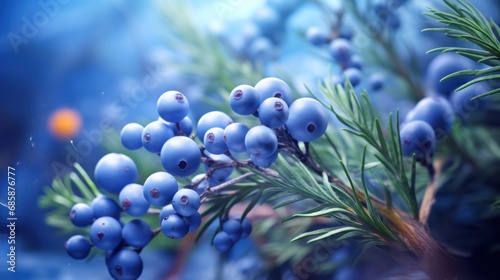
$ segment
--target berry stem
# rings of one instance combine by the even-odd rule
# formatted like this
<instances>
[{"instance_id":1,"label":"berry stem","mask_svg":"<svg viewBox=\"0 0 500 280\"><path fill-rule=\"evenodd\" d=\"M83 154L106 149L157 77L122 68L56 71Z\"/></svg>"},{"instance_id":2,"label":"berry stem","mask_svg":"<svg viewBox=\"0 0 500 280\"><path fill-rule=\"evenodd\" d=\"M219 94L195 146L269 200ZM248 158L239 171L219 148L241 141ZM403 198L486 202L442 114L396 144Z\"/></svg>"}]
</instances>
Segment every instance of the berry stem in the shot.
<instances>
[{"instance_id":1,"label":"berry stem","mask_svg":"<svg viewBox=\"0 0 500 280\"><path fill-rule=\"evenodd\" d=\"M147 214L152 214L156 215L160 214L160 210L155 208L149 208L147 212Z\"/></svg>"},{"instance_id":2,"label":"berry stem","mask_svg":"<svg viewBox=\"0 0 500 280\"><path fill-rule=\"evenodd\" d=\"M221 190L242 180L255 174L256 173L250 172L249 172L223 183L218 185L214 187L209 187L200 195L201 201L202 204L206 199L206 197L212 194L217 191Z\"/></svg>"},{"instance_id":3,"label":"berry stem","mask_svg":"<svg viewBox=\"0 0 500 280\"><path fill-rule=\"evenodd\" d=\"M427 226L428 218L430 214L431 208L435 201L435 195L437 190L440 173L443 162L444 160L440 159L436 161L435 166L431 163L427 164L426 166L428 169L430 178L431 178L429 183L425 191L422 201L419 214L420 218L419 220L422 225Z\"/></svg>"},{"instance_id":4,"label":"berry stem","mask_svg":"<svg viewBox=\"0 0 500 280\"><path fill-rule=\"evenodd\" d=\"M177 134L179 136L186 136L182 130L181 124L180 122L176 122L175 124L177 131L176 135Z\"/></svg>"}]
</instances>

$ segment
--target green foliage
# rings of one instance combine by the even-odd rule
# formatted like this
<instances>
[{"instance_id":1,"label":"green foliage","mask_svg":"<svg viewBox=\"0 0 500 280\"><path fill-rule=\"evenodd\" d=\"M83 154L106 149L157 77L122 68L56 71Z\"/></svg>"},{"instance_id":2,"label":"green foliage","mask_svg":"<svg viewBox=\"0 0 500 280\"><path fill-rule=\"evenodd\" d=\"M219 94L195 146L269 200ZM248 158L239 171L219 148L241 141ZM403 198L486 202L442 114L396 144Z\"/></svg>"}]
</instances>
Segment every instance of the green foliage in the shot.
<instances>
[{"instance_id":1,"label":"green foliage","mask_svg":"<svg viewBox=\"0 0 500 280\"><path fill-rule=\"evenodd\" d=\"M217 91L221 89L231 90L238 85L243 83L254 84L264 76L261 67L254 67L250 62L237 59L228 55L229 50L222 45L219 38L217 38L208 32L206 26L200 25L200 21L196 19L197 13L194 7L191 7L187 1L173 0L175 1L163 1L159 4L167 22L165 35L170 47L175 50L182 59L175 62L172 66L186 74L196 76L207 82L208 90Z\"/></svg>"},{"instance_id":2,"label":"green foliage","mask_svg":"<svg viewBox=\"0 0 500 280\"><path fill-rule=\"evenodd\" d=\"M401 196L413 217L418 220L418 205L415 193L415 181L416 163L414 159L409 166L408 160L404 160L400 144L399 135L399 115L396 111L396 116L395 125L392 115L389 115L387 128L384 130L373 108L366 92L362 92L359 98L348 81L344 88L340 87L335 88L330 84L326 83L320 90L329 102L323 102L323 105L333 112L338 120L345 126L344 130L353 135L362 139L370 148L370 152L374 157L372 164L380 164L384 166L384 173L390 177L392 188ZM386 201L390 203L390 199L386 194ZM361 168L365 168L363 155L363 161ZM364 180L364 176L360 177Z\"/></svg>"},{"instance_id":3,"label":"green foliage","mask_svg":"<svg viewBox=\"0 0 500 280\"><path fill-rule=\"evenodd\" d=\"M77 203L86 203L90 204L93 198L101 194L94 183L83 169L77 162L74 166L77 172L72 172L66 175L62 178L55 177L51 186L45 187L44 194L39 201L40 208L48 208L52 210L46 219L47 224L59 228L64 232L69 233L74 231L74 227L71 223L69 217L69 213L72 206Z\"/></svg>"},{"instance_id":4,"label":"green foliage","mask_svg":"<svg viewBox=\"0 0 500 280\"><path fill-rule=\"evenodd\" d=\"M427 28L422 31L441 32L452 38L455 38L475 45L481 49L465 47L443 47L434 49L428 52L455 52L472 60L486 64L492 67L481 69L469 69L456 72L444 77L443 80L458 76L475 76L474 79L456 89L458 91L476 83L500 79L500 28L492 19L488 20L478 9L471 4L461 0L457 0L458 5L450 0L444 0L450 11L451 12L443 12L429 7L430 13L425 14L446 25L446 27L436 28ZM500 88L497 88L472 98L475 99L496 94L500 92Z\"/></svg>"}]
</instances>

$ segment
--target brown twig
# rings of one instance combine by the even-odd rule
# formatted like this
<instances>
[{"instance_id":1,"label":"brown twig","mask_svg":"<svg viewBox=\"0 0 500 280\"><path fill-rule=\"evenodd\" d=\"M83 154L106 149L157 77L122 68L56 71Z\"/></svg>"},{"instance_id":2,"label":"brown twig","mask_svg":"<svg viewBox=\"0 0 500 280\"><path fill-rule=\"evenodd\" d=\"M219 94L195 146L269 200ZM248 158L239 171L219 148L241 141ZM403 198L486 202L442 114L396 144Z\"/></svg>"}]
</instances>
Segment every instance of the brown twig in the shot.
<instances>
[{"instance_id":1,"label":"brown twig","mask_svg":"<svg viewBox=\"0 0 500 280\"><path fill-rule=\"evenodd\" d=\"M427 227L428 218L430 214L431 208L435 201L435 195L437 191L438 183L443 162L443 159L437 159L434 165L434 173L425 191L422 201L419 215L420 219L420 223Z\"/></svg>"}]
</instances>

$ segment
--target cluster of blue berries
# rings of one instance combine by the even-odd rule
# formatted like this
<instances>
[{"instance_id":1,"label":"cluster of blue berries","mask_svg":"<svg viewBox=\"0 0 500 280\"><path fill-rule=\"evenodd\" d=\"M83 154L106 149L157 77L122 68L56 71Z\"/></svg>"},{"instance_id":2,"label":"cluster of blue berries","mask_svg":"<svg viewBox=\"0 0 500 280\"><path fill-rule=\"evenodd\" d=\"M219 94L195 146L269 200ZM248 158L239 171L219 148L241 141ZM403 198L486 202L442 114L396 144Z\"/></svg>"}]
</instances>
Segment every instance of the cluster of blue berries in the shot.
<instances>
[{"instance_id":1,"label":"cluster of blue berries","mask_svg":"<svg viewBox=\"0 0 500 280\"><path fill-rule=\"evenodd\" d=\"M404 124L402 124L400 133L404 156L410 156L415 152L417 161L428 163L434 152L436 147L436 142L443 141L451 130L454 124L456 119L463 122L475 111L480 110L485 106L482 100L470 100L474 97L489 90L489 85L482 83L474 84L460 91L454 91L460 86L470 81L472 77L464 76L460 76L441 81L441 79L453 73L464 70L477 68L478 64L460 55L453 53L442 53L435 57L430 63L427 69L427 74L425 78L428 96L420 100L412 110L406 115Z\"/></svg>"},{"instance_id":2,"label":"cluster of blue berries","mask_svg":"<svg viewBox=\"0 0 500 280\"><path fill-rule=\"evenodd\" d=\"M144 147L146 151L159 155L165 171L159 171L150 175L143 185L136 183L138 172L136 165L132 159L124 154L110 153L102 157L95 166L94 178L99 188L107 193L118 196L118 204L111 196L99 195L90 204L76 203L70 211L70 220L77 227L90 227L88 239L81 235L75 235L66 242L67 253L75 259L86 259L92 246L107 252L106 257L109 273L116 279L135 279L141 274L143 265L140 255L141 250L160 232L172 239L182 238L199 227L202 221L199 209L202 202L208 195L215 192L210 189L227 181L236 167L243 165L249 168L266 168L272 165L281 149L299 151L298 142L310 142L320 137L326 130L328 123L327 111L316 99L302 97L292 102L292 90L282 79L271 77L261 80L255 86L239 85L232 90L229 97L229 105L234 112L240 115L251 115L259 118L260 124L251 128L242 123L233 122L231 116L219 111L212 111L205 114L198 120L195 133L193 133L193 123L189 117L189 102L181 92L167 91L160 96L157 103L158 119L144 126L136 123L130 123L124 126L120 134L120 141L126 149L135 150ZM215 249L225 253L240 239L250 235L252 227L248 219L230 218L221 223L221 231L217 233L213 241ZM159 214L160 228L151 230L149 223L137 218L125 223L120 219L123 213L135 218L148 214ZM193 176L191 185L180 187L175 177ZM239 160L232 156L236 153L246 154L249 159ZM205 172L194 175L201 165L205 165Z\"/></svg>"},{"instance_id":3,"label":"cluster of blue berries","mask_svg":"<svg viewBox=\"0 0 500 280\"><path fill-rule=\"evenodd\" d=\"M70 209L70 220L76 227L85 227L90 226L89 235L90 241L82 235L73 236L65 243L69 255L76 259L82 259L87 257L92 246L107 252L106 262L110 275L116 279L136 279L141 274L143 265L139 253L160 231L151 229L148 223L140 219L134 219L126 223L121 222L122 211L133 217L139 217L147 214L151 206L164 206L160 213L161 231L170 238L180 238L197 229L201 223L201 215L197 212L200 205L200 197L194 190L183 188L179 189L177 182L172 175L165 172L157 172L149 176L143 185L136 184L137 170L136 166L130 158L122 154L110 153L101 158L96 166L94 176L99 187L107 192L118 194L118 204L109 196L100 195L94 198L90 205L83 203L77 203Z\"/></svg>"},{"instance_id":4,"label":"cluster of blue berries","mask_svg":"<svg viewBox=\"0 0 500 280\"><path fill-rule=\"evenodd\" d=\"M309 27L306 32L306 39L312 44L318 46L328 45L328 48L330 55L335 62L339 64L341 71L340 75L332 77L332 84L344 84L347 78L354 88L362 82L362 75L363 61L361 57L354 52L352 45L350 41L352 38L352 33L349 28L340 25L332 29L340 29L336 31L328 33L315 26Z\"/></svg>"},{"instance_id":5,"label":"cluster of blue berries","mask_svg":"<svg viewBox=\"0 0 500 280\"><path fill-rule=\"evenodd\" d=\"M417 161L425 165L430 164L430 161L435 151L437 141L442 141L451 130L455 121L455 115L451 106L447 99L441 96L429 96L420 100L410 112L408 112L400 129L400 135L403 154L406 156L412 156L415 152Z\"/></svg>"},{"instance_id":6,"label":"cluster of blue berries","mask_svg":"<svg viewBox=\"0 0 500 280\"><path fill-rule=\"evenodd\" d=\"M90 205L83 203L78 203L73 206L70 211L70 219L73 224L78 227L86 227L90 226L89 235L90 240L82 235L75 235L71 237L66 241L65 246L67 251L70 256L76 259L85 259L89 254L92 246L102 250L106 251L106 262L110 275L116 279L137 279L142 272L143 263L139 254L141 249L149 243L155 233L145 221L138 219L134 219L124 224L120 219L122 210L116 202L110 196L96 196ZM131 170L131 172L136 172L136 170Z\"/></svg>"},{"instance_id":7,"label":"cluster of blue berries","mask_svg":"<svg viewBox=\"0 0 500 280\"><path fill-rule=\"evenodd\" d=\"M388 0L388 1L377 3L373 6L372 10L373 14L369 23L371 28L373 32L379 32L383 30L390 29L387 31L394 31L400 28L401 24L401 20L398 11L399 8L409 0Z\"/></svg>"},{"instance_id":8,"label":"cluster of blue berries","mask_svg":"<svg viewBox=\"0 0 500 280\"><path fill-rule=\"evenodd\" d=\"M486 103L482 100L470 100L473 98L492 89L492 85L485 83L477 83L459 91L454 91L460 86L472 80L474 76L458 76L443 81L439 81L445 77L456 72L471 69L478 69L480 65L469 59L455 53L443 53L436 56L430 63L428 67L425 79L426 83L426 87L430 95L438 95L448 99L455 113L459 118L459 120L463 122L474 112L485 108Z\"/></svg>"},{"instance_id":9,"label":"cluster of blue berries","mask_svg":"<svg viewBox=\"0 0 500 280\"><path fill-rule=\"evenodd\" d=\"M249 236L252 230L252 226L249 220L245 218L241 221L236 218L231 218L224 221L221 225L221 230L215 236L213 240L213 247L220 252L224 253L230 250L233 245L241 239Z\"/></svg>"}]
</instances>

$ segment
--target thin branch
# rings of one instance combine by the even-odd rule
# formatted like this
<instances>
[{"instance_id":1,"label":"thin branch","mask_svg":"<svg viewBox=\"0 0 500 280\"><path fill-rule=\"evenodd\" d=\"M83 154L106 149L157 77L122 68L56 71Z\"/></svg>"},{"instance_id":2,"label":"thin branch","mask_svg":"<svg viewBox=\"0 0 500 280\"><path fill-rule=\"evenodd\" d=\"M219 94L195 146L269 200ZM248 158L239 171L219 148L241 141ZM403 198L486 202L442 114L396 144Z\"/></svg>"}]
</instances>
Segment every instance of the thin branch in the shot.
<instances>
[{"instance_id":1,"label":"thin branch","mask_svg":"<svg viewBox=\"0 0 500 280\"><path fill-rule=\"evenodd\" d=\"M432 178L425 191L424 196L422 201L419 215L420 217L420 223L426 226L427 224L431 209L435 201L435 195L437 191L438 184L443 161L442 159L438 159L434 165L433 170L434 170Z\"/></svg>"},{"instance_id":2,"label":"thin branch","mask_svg":"<svg viewBox=\"0 0 500 280\"><path fill-rule=\"evenodd\" d=\"M216 186L207 188L200 196L201 200L201 204L202 203L206 200L206 197L216 192L234 184L242 180L255 174L256 173L250 172L249 172L223 183Z\"/></svg>"}]
</instances>

